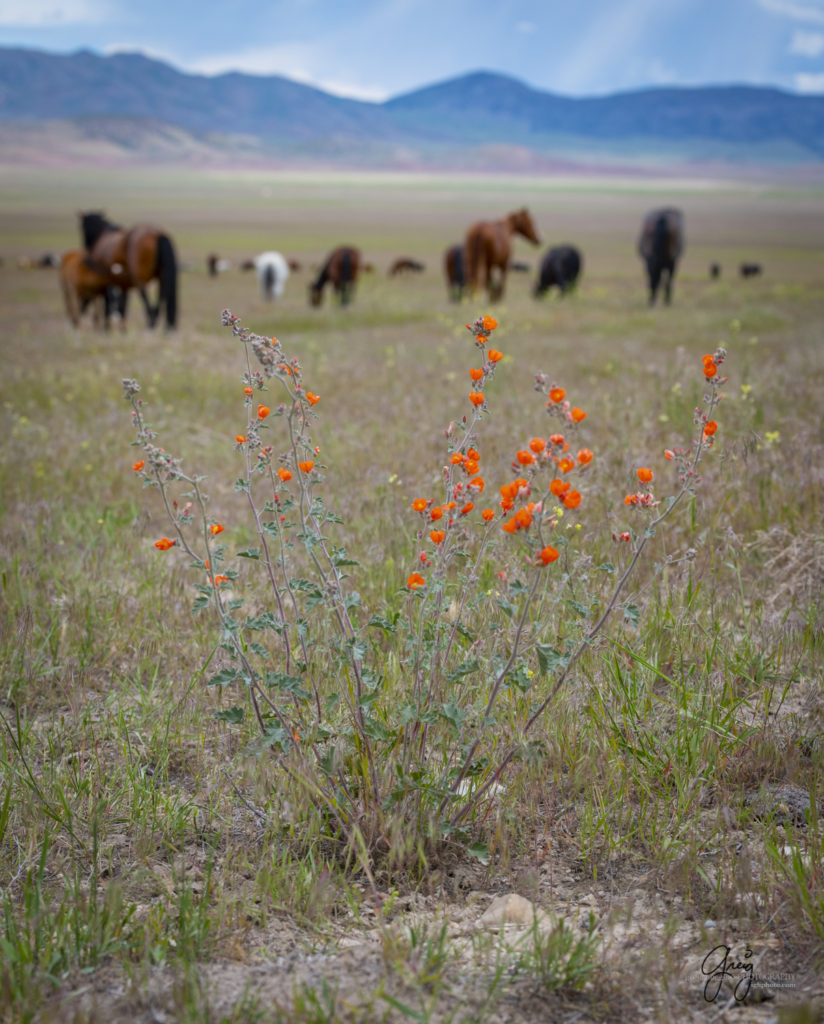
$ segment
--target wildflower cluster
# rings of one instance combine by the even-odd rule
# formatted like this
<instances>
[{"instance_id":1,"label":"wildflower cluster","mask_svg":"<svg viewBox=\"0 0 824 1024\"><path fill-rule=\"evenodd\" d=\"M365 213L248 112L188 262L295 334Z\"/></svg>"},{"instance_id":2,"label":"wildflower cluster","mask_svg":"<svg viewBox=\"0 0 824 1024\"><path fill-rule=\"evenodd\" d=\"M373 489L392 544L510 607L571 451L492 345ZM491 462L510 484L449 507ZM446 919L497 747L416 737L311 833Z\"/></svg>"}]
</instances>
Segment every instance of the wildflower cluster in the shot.
<instances>
[{"instance_id":1,"label":"wildflower cluster","mask_svg":"<svg viewBox=\"0 0 824 1024\"><path fill-rule=\"evenodd\" d=\"M622 531L614 539L634 544L631 560L606 601L596 603L598 620L583 606L577 632L561 641L553 637L551 567L565 547L564 581L573 578L575 552L558 531L562 518L586 506L586 482L597 456L577 436L587 412L567 399L566 389L543 373L534 378L552 425L544 437L536 433L513 450L510 477L497 487L486 485L479 436L496 367L504 355L489 344L498 322L486 315L467 325L475 346L465 413L448 425L440 496L417 496L409 503L417 521L418 555L403 590L407 619L404 632L399 610L367 616L346 572L357 563L329 538L337 518L316 491L324 476L310 428L321 396L305 388L300 361L287 356L278 340L251 334L226 310L221 320L243 344L247 365L240 379L245 421L226 437L244 464L235 489L245 496L257 545L229 556L233 517L210 515L200 478L184 474L180 461L157 446L155 434L145 422L137 381L123 381L141 451L131 470L159 491L175 535L154 540L157 550L184 549L200 577L194 609L212 606L222 626L220 650L228 662L211 680L212 685L244 684L265 743L279 750L285 776L317 800L353 849L375 852L389 834L388 813L421 824L437 817L444 835L452 835L496 784L590 643L605 627L649 538L695 483L698 463L713 444L719 426L712 417L720 396L723 349L703 358L703 372L709 391L696 415L699 435L689 448L666 449L664 455L677 466L680 489L663 507L651 490L656 471L645 465L634 470L638 489L624 497L624 506L647 516L644 532ZM509 582L501 571L502 594L478 588L494 544L508 551L515 542L525 577ZM242 617L243 598L236 596L241 562L259 565L272 600L266 610ZM400 649L394 689L387 682L386 658L369 629L378 629ZM489 744L490 727L505 693L515 694L507 708L508 734ZM478 615L500 614L492 630L472 630ZM181 484L191 487L181 507L169 489ZM532 691L536 667L541 678L553 674L554 683ZM234 707L218 715L240 722L244 709Z\"/></svg>"}]
</instances>

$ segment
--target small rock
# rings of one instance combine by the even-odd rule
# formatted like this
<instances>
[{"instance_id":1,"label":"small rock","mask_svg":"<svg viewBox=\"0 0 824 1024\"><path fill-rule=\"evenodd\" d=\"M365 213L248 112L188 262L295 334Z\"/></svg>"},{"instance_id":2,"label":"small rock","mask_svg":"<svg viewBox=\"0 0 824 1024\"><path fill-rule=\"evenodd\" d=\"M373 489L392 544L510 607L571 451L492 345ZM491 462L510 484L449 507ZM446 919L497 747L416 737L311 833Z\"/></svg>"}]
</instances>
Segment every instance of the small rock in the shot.
<instances>
[{"instance_id":1,"label":"small rock","mask_svg":"<svg viewBox=\"0 0 824 1024\"><path fill-rule=\"evenodd\" d=\"M524 927L530 927L537 922L539 926L551 925L552 921L545 911L537 907L529 900L515 893L511 893L496 898L478 920L478 928L490 931L499 931L507 924L512 924Z\"/></svg>"}]
</instances>

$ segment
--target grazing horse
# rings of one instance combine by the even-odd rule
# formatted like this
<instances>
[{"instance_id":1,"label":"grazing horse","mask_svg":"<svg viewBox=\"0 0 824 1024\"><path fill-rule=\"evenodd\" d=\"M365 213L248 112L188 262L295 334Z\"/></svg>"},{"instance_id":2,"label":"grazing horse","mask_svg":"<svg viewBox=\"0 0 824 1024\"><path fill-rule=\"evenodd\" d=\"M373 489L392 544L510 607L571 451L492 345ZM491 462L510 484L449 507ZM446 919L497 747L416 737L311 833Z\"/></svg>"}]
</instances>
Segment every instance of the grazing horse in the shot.
<instances>
[{"instance_id":1,"label":"grazing horse","mask_svg":"<svg viewBox=\"0 0 824 1024\"><path fill-rule=\"evenodd\" d=\"M102 272L89 265L89 259L84 250L71 250L63 254L60 262L59 277L67 314L74 327L80 327L81 317L92 303L95 326L99 325L101 305L103 312L104 329L109 330L111 312L116 309L121 319L121 326L125 329L127 282L124 274L118 274L108 271Z\"/></svg>"},{"instance_id":2,"label":"grazing horse","mask_svg":"<svg viewBox=\"0 0 824 1024\"><path fill-rule=\"evenodd\" d=\"M131 286L138 289L146 311L149 328L156 326L162 308L165 309L166 327L172 330L177 324L177 277L178 267L174 246L169 236L158 228L148 225L138 225L126 231L110 223L101 212L80 214L82 237L92 266L100 272L125 270ZM152 305L146 287L153 279L158 281L157 303Z\"/></svg>"},{"instance_id":3,"label":"grazing horse","mask_svg":"<svg viewBox=\"0 0 824 1024\"><path fill-rule=\"evenodd\" d=\"M710 264L709 272L711 279L716 280L720 278L721 274L721 266L718 262L714 262Z\"/></svg>"},{"instance_id":4,"label":"grazing horse","mask_svg":"<svg viewBox=\"0 0 824 1024\"><path fill-rule=\"evenodd\" d=\"M506 276L511 254L511 236L518 233L536 245L541 243L528 209L524 208L509 214L501 220L479 222L470 227L466 237L465 250L466 282L472 292L476 292L481 276L483 287L488 290L490 300L501 299L504 295Z\"/></svg>"},{"instance_id":5,"label":"grazing horse","mask_svg":"<svg viewBox=\"0 0 824 1024\"><path fill-rule=\"evenodd\" d=\"M268 251L258 255L254 260L254 264L261 293L263 300L275 301L281 297L290 274L290 268L288 262L280 252L274 251Z\"/></svg>"},{"instance_id":6,"label":"grazing horse","mask_svg":"<svg viewBox=\"0 0 824 1024\"><path fill-rule=\"evenodd\" d=\"M739 269L740 277L745 278L761 275L763 271L762 265L755 263L741 263Z\"/></svg>"},{"instance_id":7,"label":"grazing horse","mask_svg":"<svg viewBox=\"0 0 824 1024\"><path fill-rule=\"evenodd\" d=\"M423 263L414 259L406 257L402 257L395 260L388 271L388 276L395 276L407 273L421 273L426 269Z\"/></svg>"},{"instance_id":8,"label":"grazing horse","mask_svg":"<svg viewBox=\"0 0 824 1024\"><path fill-rule=\"evenodd\" d=\"M458 302L462 300L466 282L464 252L464 245L458 244L448 248L444 255L444 270L447 283L448 296L451 301Z\"/></svg>"},{"instance_id":9,"label":"grazing horse","mask_svg":"<svg viewBox=\"0 0 824 1024\"><path fill-rule=\"evenodd\" d=\"M534 289L534 296L540 299L552 286L557 286L562 296L574 288L581 270L582 260L579 250L571 245L566 244L549 249L544 256L540 267L539 276Z\"/></svg>"},{"instance_id":10,"label":"grazing horse","mask_svg":"<svg viewBox=\"0 0 824 1024\"><path fill-rule=\"evenodd\" d=\"M310 304L316 307L321 305L326 284L331 283L341 305L346 305L351 301L361 265L361 255L358 249L346 245L337 248L329 255L318 276L309 289Z\"/></svg>"},{"instance_id":11,"label":"grazing horse","mask_svg":"<svg viewBox=\"0 0 824 1024\"><path fill-rule=\"evenodd\" d=\"M683 215L681 211L673 208L667 208L652 211L646 215L642 224L642 229L638 245L639 252L646 265L650 289L649 306L654 305L659 284L664 277L664 299L667 305L671 302L672 286L678 261L683 252L684 242Z\"/></svg>"}]
</instances>

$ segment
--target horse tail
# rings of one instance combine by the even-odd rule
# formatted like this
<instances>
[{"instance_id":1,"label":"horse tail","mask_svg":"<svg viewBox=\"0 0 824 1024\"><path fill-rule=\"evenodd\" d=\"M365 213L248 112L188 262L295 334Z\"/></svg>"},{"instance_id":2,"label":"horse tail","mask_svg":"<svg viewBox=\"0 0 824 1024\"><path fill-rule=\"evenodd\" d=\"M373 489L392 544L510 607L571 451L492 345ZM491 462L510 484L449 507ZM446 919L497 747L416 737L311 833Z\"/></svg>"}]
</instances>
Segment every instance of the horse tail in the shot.
<instances>
[{"instance_id":1,"label":"horse tail","mask_svg":"<svg viewBox=\"0 0 824 1024\"><path fill-rule=\"evenodd\" d=\"M167 329L175 328L177 320L177 264L175 251L171 240L166 234L160 234L157 241L157 272L160 288L159 293L158 306L165 305Z\"/></svg>"}]
</instances>

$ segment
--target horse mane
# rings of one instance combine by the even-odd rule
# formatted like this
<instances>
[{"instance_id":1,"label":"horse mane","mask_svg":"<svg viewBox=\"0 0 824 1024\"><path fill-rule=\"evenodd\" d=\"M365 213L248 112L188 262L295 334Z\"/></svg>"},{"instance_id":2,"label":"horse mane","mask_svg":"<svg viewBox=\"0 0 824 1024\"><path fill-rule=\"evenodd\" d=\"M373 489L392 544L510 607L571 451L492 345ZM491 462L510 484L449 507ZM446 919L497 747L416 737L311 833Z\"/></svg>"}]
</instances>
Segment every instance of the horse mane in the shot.
<instances>
[{"instance_id":1,"label":"horse mane","mask_svg":"<svg viewBox=\"0 0 824 1024\"><path fill-rule=\"evenodd\" d=\"M90 211L79 215L84 244L85 248L90 251L103 234L113 231L123 230L120 226L114 224L107 219L102 211Z\"/></svg>"},{"instance_id":2,"label":"horse mane","mask_svg":"<svg viewBox=\"0 0 824 1024\"><path fill-rule=\"evenodd\" d=\"M329 275L332 256L329 256L321 269L317 278L310 287L312 291L319 292L323 289L329 279Z\"/></svg>"}]
</instances>

